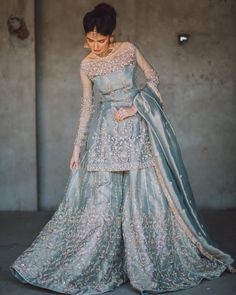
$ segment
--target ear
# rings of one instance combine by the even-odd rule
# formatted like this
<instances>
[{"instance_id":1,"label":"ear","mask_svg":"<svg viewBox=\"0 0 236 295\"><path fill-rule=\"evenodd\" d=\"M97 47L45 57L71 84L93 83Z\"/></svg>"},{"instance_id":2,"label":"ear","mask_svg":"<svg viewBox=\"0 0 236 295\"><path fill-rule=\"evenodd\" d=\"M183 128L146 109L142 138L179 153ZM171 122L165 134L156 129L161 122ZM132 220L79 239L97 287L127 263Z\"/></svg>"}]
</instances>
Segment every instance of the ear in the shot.
<instances>
[{"instance_id":1,"label":"ear","mask_svg":"<svg viewBox=\"0 0 236 295\"><path fill-rule=\"evenodd\" d=\"M109 39L110 43L114 43L115 41L115 31L114 29L112 33L109 37Z\"/></svg>"}]
</instances>

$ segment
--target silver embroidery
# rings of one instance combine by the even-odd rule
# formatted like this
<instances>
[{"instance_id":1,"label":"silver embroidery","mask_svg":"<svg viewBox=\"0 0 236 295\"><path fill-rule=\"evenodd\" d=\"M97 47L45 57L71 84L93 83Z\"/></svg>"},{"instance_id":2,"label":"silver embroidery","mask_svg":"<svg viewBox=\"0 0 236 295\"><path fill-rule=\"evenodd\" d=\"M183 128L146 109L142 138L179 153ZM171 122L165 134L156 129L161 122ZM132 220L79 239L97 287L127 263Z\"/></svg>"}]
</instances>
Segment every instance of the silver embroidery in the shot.
<instances>
[{"instance_id":1,"label":"silver embroidery","mask_svg":"<svg viewBox=\"0 0 236 295\"><path fill-rule=\"evenodd\" d=\"M91 80L93 78L96 76L103 75L116 71L123 70L125 66L136 63L135 56L135 46L131 43L129 43L129 46L114 57L106 59L105 58L101 60L95 61L88 61L83 60L81 63L81 68Z\"/></svg>"},{"instance_id":2,"label":"silver embroidery","mask_svg":"<svg viewBox=\"0 0 236 295\"><path fill-rule=\"evenodd\" d=\"M149 167L154 165L152 157L151 148L147 127L145 122L139 114L135 114L135 119L130 117L118 122L114 118L114 113L120 107L113 105L104 115L104 104L109 101L115 101L118 94L120 101L132 103L132 85L123 74L117 76L118 81L122 86L117 95L116 88L116 79L106 74L122 71L129 66L130 76L133 75L136 64L136 54L135 56L136 47L128 41L125 48L117 54L111 58L104 58L94 61L81 61L81 70L92 80L97 76L103 76L99 83L104 83L106 91L106 95L102 102L102 108L98 122L98 128L96 134L92 136L92 144L89 148L89 152L87 169L90 171L118 171ZM144 73L148 82L154 84L159 82L156 72L151 68L144 68ZM84 139L84 134L80 140L80 134L85 132L78 132L78 138L80 142ZM110 111L113 114L107 116Z\"/></svg>"},{"instance_id":3,"label":"silver embroidery","mask_svg":"<svg viewBox=\"0 0 236 295\"><path fill-rule=\"evenodd\" d=\"M145 78L146 76L147 81L152 83L156 85L159 84L160 80L159 82L159 78L156 71L152 68L148 68L144 70Z\"/></svg>"},{"instance_id":4,"label":"silver embroidery","mask_svg":"<svg viewBox=\"0 0 236 295\"><path fill-rule=\"evenodd\" d=\"M155 168L141 170L136 170L128 172L107 173L94 173L83 170L82 176L74 176L63 200L56 212L31 245L15 262L12 266L26 282L62 293L69 294L88 294L88 290L95 290L94 294L112 290L129 279L132 286L139 291L154 289L158 292L172 291L197 285L204 278L216 278L227 268L216 260L202 256L183 228L179 225L178 221L168 205L155 173Z\"/></svg>"},{"instance_id":5,"label":"silver embroidery","mask_svg":"<svg viewBox=\"0 0 236 295\"><path fill-rule=\"evenodd\" d=\"M137 123L137 118L130 117L118 122L113 119L109 120L109 129L113 132L107 130L107 125L103 116L101 117L99 126L99 133L93 136L93 144L89 150L88 163L87 167L88 171L97 171L101 170L106 171L111 171L115 170L117 171L135 169L153 166L151 146L147 130L146 122L140 117L139 118ZM134 130L138 123L140 130L136 135ZM116 108L112 106L111 111L114 115ZM136 116L139 116L137 113Z\"/></svg>"},{"instance_id":6,"label":"silver embroidery","mask_svg":"<svg viewBox=\"0 0 236 295\"><path fill-rule=\"evenodd\" d=\"M160 100L163 106L163 99L159 90L157 86L160 83L158 75L156 71L152 68L148 68L144 70L144 73L147 80L147 84L153 91Z\"/></svg>"},{"instance_id":7,"label":"silver embroidery","mask_svg":"<svg viewBox=\"0 0 236 295\"><path fill-rule=\"evenodd\" d=\"M77 131L77 135L75 140L74 145L78 145L80 147L84 145L85 143L85 138L89 128L89 123L91 116L94 111L94 104L93 102L94 96L90 96L92 97L81 97L81 108L79 122Z\"/></svg>"}]
</instances>

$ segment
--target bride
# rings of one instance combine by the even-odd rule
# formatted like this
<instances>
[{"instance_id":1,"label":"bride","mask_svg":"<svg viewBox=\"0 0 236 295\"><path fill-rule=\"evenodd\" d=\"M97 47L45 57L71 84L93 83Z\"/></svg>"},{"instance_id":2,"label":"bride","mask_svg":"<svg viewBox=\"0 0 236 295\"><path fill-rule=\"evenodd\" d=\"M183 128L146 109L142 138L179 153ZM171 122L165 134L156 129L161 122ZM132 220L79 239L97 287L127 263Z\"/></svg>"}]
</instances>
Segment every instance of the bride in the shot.
<instances>
[{"instance_id":1,"label":"bride","mask_svg":"<svg viewBox=\"0 0 236 295\"><path fill-rule=\"evenodd\" d=\"M116 12L113 7L102 2L84 16L83 23L86 36L85 46L91 51L80 63L80 74L83 91L79 125L70 164L71 172L64 198L53 216L30 246L10 266L11 273L22 282L66 294L100 294L114 289L124 283L129 281L132 287L144 295L147 291L166 292L189 288L197 285L204 279L212 280L217 278L226 270L234 273L233 258L219 249L209 236L197 209L174 129L163 109L163 100L158 89L159 80L156 72L135 44L129 41L121 42L114 41L114 32L116 25ZM146 78L146 85L139 90L133 75L139 66ZM99 96L94 94L94 88L99 92Z\"/></svg>"}]
</instances>

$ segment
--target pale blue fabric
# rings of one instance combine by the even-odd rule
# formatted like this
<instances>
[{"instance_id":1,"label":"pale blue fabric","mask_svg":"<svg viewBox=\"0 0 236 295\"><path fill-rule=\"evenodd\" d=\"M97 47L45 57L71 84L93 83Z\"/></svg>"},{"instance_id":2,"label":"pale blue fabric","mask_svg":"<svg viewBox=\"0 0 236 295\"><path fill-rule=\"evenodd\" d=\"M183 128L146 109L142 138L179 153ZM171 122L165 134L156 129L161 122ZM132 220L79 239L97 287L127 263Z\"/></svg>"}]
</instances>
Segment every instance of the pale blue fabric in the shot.
<instances>
[{"instance_id":1,"label":"pale blue fabric","mask_svg":"<svg viewBox=\"0 0 236 295\"><path fill-rule=\"evenodd\" d=\"M136 67L135 63L125 67L123 71L116 71L103 75L98 75L93 78L94 87L98 89L102 97L100 109L98 110L99 116L92 125L89 132L88 145L88 159L87 170L92 171L121 171L152 166L152 157L151 146L148 134L147 125L145 121L138 112L135 116L131 116L119 122L114 119L115 113L119 108L131 106L138 91L134 78Z\"/></svg>"},{"instance_id":2,"label":"pale blue fabric","mask_svg":"<svg viewBox=\"0 0 236 295\"><path fill-rule=\"evenodd\" d=\"M210 238L198 213L174 130L161 106L157 95L147 86L139 90L134 83L130 83L131 87L129 92L132 103L137 107L138 113L130 120L136 120L138 126L143 125L148 135L157 165L123 171L88 171L93 165L91 148L100 132L101 113L94 117L94 121L91 125L86 147L80 158L80 168L71 172L66 190L65 196L56 212L34 241L14 262L10 267L12 274L22 282L66 294L100 294L114 289L124 283L130 281L131 285L143 295L148 291L165 292L189 288L199 284L202 279L216 279L227 269L233 271L232 264L234 260L230 255L220 250ZM106 75L113 86L113 99L119 99L119 104L123 106L124 92L115 88L121 80L133 82L134 66L127 66L124 71L119 72L119 80L115 73ZM111 97L104 92L102 79L97 78L97 86L105 99L101 102L104 111L111 107Z\"/></svg>"}]
</instances>

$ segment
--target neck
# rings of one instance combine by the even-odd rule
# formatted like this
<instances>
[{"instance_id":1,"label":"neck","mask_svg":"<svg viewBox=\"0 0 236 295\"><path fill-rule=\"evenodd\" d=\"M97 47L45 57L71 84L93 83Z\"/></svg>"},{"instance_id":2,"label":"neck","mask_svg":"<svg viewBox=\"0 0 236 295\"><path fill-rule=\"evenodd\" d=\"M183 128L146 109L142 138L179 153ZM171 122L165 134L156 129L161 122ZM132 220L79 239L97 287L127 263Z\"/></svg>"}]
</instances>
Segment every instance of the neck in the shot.
<instances>
[{"instance_id":1,"label":"neck","mask_svg":"<svg viewBox=\"0 0 236 295\"><path fill-rule=\"evenodd\" d=\"M103 52L99 54L94 54L99 57L104 57L110 54L113 50L114 46L108 46L108 48Z\"/></svg>"}]
</instances>

